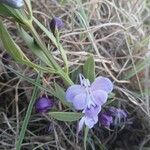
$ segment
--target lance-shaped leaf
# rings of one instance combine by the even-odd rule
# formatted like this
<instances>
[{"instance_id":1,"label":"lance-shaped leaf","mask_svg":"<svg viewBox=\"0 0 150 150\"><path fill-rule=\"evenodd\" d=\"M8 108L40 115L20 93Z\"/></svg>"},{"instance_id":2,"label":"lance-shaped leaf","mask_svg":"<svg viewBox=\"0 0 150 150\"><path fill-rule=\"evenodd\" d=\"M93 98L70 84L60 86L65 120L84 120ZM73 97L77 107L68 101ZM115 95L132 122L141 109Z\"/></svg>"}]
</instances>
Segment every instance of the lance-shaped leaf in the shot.
<instances>
[{"instance_id":1,"label":"lance-shaped leaf","mask_svg":"<svg viewBox=\"0 0 150 150\"><path fill-rule=\"evenodd\" d=\"M33 17L34 22L40 27L38 28L42 28L41 29L48 37L60 52L63 60L65 64L65 68L67 73L68 71L68 64L67 57L65 51L59 41L59 40L58 36L56 39L55 36L46 28L45 28L43 24L39 22L36 18Z\"/></svg>"},{"instance_id":2,"label":"lance-shaped leaf","mask_svg":"<svg viewBox=\"0 0 150 150\"><path fill-rule=\"evenodd\" d=\"M32 9L31 0L25 0L28 10L29 14L29 19L32 19L32 15L33 15Z\"/></svg>"},{"instance_id":3,"label":"lance-shaped leaf","mask_svg":"<svg viewBox=\"0 0 150 150\"><path fill-rule=\"evenodd\" d=\"M83 118L83 114L82 113L72 112L49 112L48 114L55 119L59 120L60 121L66 121L70 122L79 120L82 116Z\"/></svg>"},{"instance_id":4,"label":"lance-shaped leaf","mask_svg":"<svg viewBox=\"0 0 150 150\"><path fill-rule=\"evenodd\" d=\"M49 61L42 50L38 45L39 44L36 44L35 40L23 29L21 27L20 32L20 34L23 39L26 43L27 45L34 54L38 57L47 65L52 68L51 62Z\"/></svg>"},{"instance_id":5,"label":"lance-shaped leaf","mask_svg":"<svg viewBox=\"0 0 150 150\"><path fill-rule=\"evenodd\" d=\"M0 4L0 14L5 16L12 17L18 22L24 24L24 23L28 23L28 19L24 13L21 9L17 10L19 9L14 9L4 4Z\"/></svg>"},{"instance_id":6,"label":"lance-shaped leaf","mask_svg":"<svg viewBox=\"0 0 150 150\"><path fill-rule=\"evenodd\" d=\"M93 55L90 55L86 61L83 67L83 73L86 78L90 80L89 81L93 82L95 78L95 64Z\"/></svg>"},{"instance_id":7,"label":"lance-shaped leaf","mask_svg":"<svg viewBox=\"0 0 150 150\"><path fill-rule=\"evenodd\" d=\"M50 69L51 68L42 67L31 62L22 51L18 45L16 44L12 38L3 24L1 20L0 21L0 38L2 42L4 47L12 57L13 59L22 64L24 64L33 68L39 69L44 71L47 72L53 72L54 74L54 70Z\"/></svg>"}]
</instances>

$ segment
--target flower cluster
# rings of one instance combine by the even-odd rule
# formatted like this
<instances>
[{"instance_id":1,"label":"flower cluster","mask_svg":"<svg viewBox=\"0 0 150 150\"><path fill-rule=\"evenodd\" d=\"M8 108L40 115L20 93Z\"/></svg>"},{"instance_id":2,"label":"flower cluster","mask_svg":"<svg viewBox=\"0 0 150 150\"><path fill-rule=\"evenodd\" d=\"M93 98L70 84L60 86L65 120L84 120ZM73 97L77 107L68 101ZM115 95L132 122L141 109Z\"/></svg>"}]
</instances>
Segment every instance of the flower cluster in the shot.
<instances>
[{"instance_id":1,"label":"flower cluster","mask_svg":"<svg viewBox=\"0 0 150 150\"><path fill-rule=\"evenodd\" d=\"M22 7L24 3L23 4L23 0L0 0L0 3L3 3L11 7L16 8L21 8Z\"/></svg>"},{"instance_id":2,"label":"flower cluster","mask_svg":"<svg viewBox=\"0 0 150 150\"><path fill-rule=\"evenodd\" d=\"M85 79L83 75L81 74L79 75L80 79L80 84L76 84L69 87L66 92L66 100L69 102L73 103L74 108L77 110L82 110L82 113L84 113L84 115L79 122L79 125L78 130L79 132L82 128L84 124L91 128L98 122L98 115L101 110L101 106L107 101L108 95L113 89L113 85L111 81L107 78L101 76L96 78L94 82L91 85L88 79Z\"/></svg>"},{"instance_id":3,"label":"flower cluster","mask_svg":"<svg viewBox=\"0 0 150 150\"><path fill-rule=\"evenodd\" d=\"M125 122L125 121L127 117L127 113L123 110L119 108L111 107L105 112L101 113L100 113L99 117L99 121L101 125L107 128L110 128L110 126L114 126L115 127L119 125L124 122Z\"/></svg>"}]
</instances>

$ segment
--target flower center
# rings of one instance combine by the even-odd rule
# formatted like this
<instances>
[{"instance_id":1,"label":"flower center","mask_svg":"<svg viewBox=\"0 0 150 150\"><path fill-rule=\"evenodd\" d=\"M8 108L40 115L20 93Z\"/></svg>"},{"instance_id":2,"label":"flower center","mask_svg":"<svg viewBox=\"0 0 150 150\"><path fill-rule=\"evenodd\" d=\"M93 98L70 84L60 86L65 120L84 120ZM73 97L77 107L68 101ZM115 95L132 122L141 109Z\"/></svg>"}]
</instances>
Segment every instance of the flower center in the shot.
<instances>
[{"instance_id":1,"label":"flower center","mask_svg":"<svg viewBox=\"0 0 150 150\"><path fill-rule=\"evenodd\" d=\"M81 73L79 76L81 85L84 86L86 93L87 107L90 109L91 106L96 107L96 104L94 103L94 99L90 86L90 82L87 78L86 80L85 78Z\"/></svg>"}]
</instances>

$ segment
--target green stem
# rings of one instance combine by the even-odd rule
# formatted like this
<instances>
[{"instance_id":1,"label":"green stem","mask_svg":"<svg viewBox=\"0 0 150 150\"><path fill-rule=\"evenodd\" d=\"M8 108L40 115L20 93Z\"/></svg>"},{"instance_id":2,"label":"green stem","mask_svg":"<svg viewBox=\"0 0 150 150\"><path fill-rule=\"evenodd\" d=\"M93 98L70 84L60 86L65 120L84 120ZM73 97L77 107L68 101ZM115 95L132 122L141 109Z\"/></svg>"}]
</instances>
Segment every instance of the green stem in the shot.
<instances>
[{"instance_id":1,"label":"green stem","mask_svg":"<svg viewBox=\"0 0 150 150\"><path fill-rule=\"evenodd\" d=\"M48 59L52 65L53 67L56 71L57 72L58 72L57 74L61 76L67 85L69 85L69 86L73 84L72 80L69 78L68 74L64 72L54 59L53 57L48 51L46 47L43 43L38 34L34 28L33 26L29 26L29 28L36 41L43 51L45 55Z\"/></svg>"},{"instance_id":2,"label":"green stem","mask_svg":"<svg viewBox=\"0 0 150 150\"><path fill-rule=\"evenodd\" d=\"M66 82L68 86L75 84L73 82L67 74L63 71L59 73L59 74L65 82L65 84Z\"/></svg>"},{"instance_id":3,"label":"green stem","mask_svg":"<svg viewBox=\"0 0 150 150\"><path fill-rule=\"evenodd\" d=\"M84 150L88 149L87 148L87 140L89 129L86 125L84 133Z\"/></svg>"},{"instance_id":4,"label":"green stem","mask_svg":"<svg viewBox=\"0 0 150 150\"><path fill-rule=\"evenodd\" d=\"M31 32L36 41L40 47L43 51L46 56L54 68L55 70L59 71L59 69L61 69L59 66L53 58L53 57L48 51L46 47L43 43L38 34L32 25L30 28L30 30Z\"/></svg>"}]
</instances>

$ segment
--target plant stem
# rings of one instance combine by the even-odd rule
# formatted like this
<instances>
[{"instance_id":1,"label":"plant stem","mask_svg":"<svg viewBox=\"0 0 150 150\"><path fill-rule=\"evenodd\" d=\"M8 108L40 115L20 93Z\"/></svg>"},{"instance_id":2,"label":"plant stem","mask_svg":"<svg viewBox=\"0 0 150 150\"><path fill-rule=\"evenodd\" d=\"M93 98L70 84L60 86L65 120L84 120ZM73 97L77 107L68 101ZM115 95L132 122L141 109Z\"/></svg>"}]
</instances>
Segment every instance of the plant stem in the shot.
<instances>
[{"instance_id":1,"label":"plant stem","mask_svg":"<svg viewBox=\"0 0 150 150\"><path fill-rule=\"evenodd\" d=\"M46 47L43 43L38 34L34 28L33 26L29 26L29 28L33 36L40 47L43 51L45 55L48 59L53 67L56 71L58 75L62 77L66 84L70 86L71 85L73 84L72 80L69 78L68 74L63 71L62 69L54 59L53 57L48 51Z\"/></svg>"}]
</instances>

